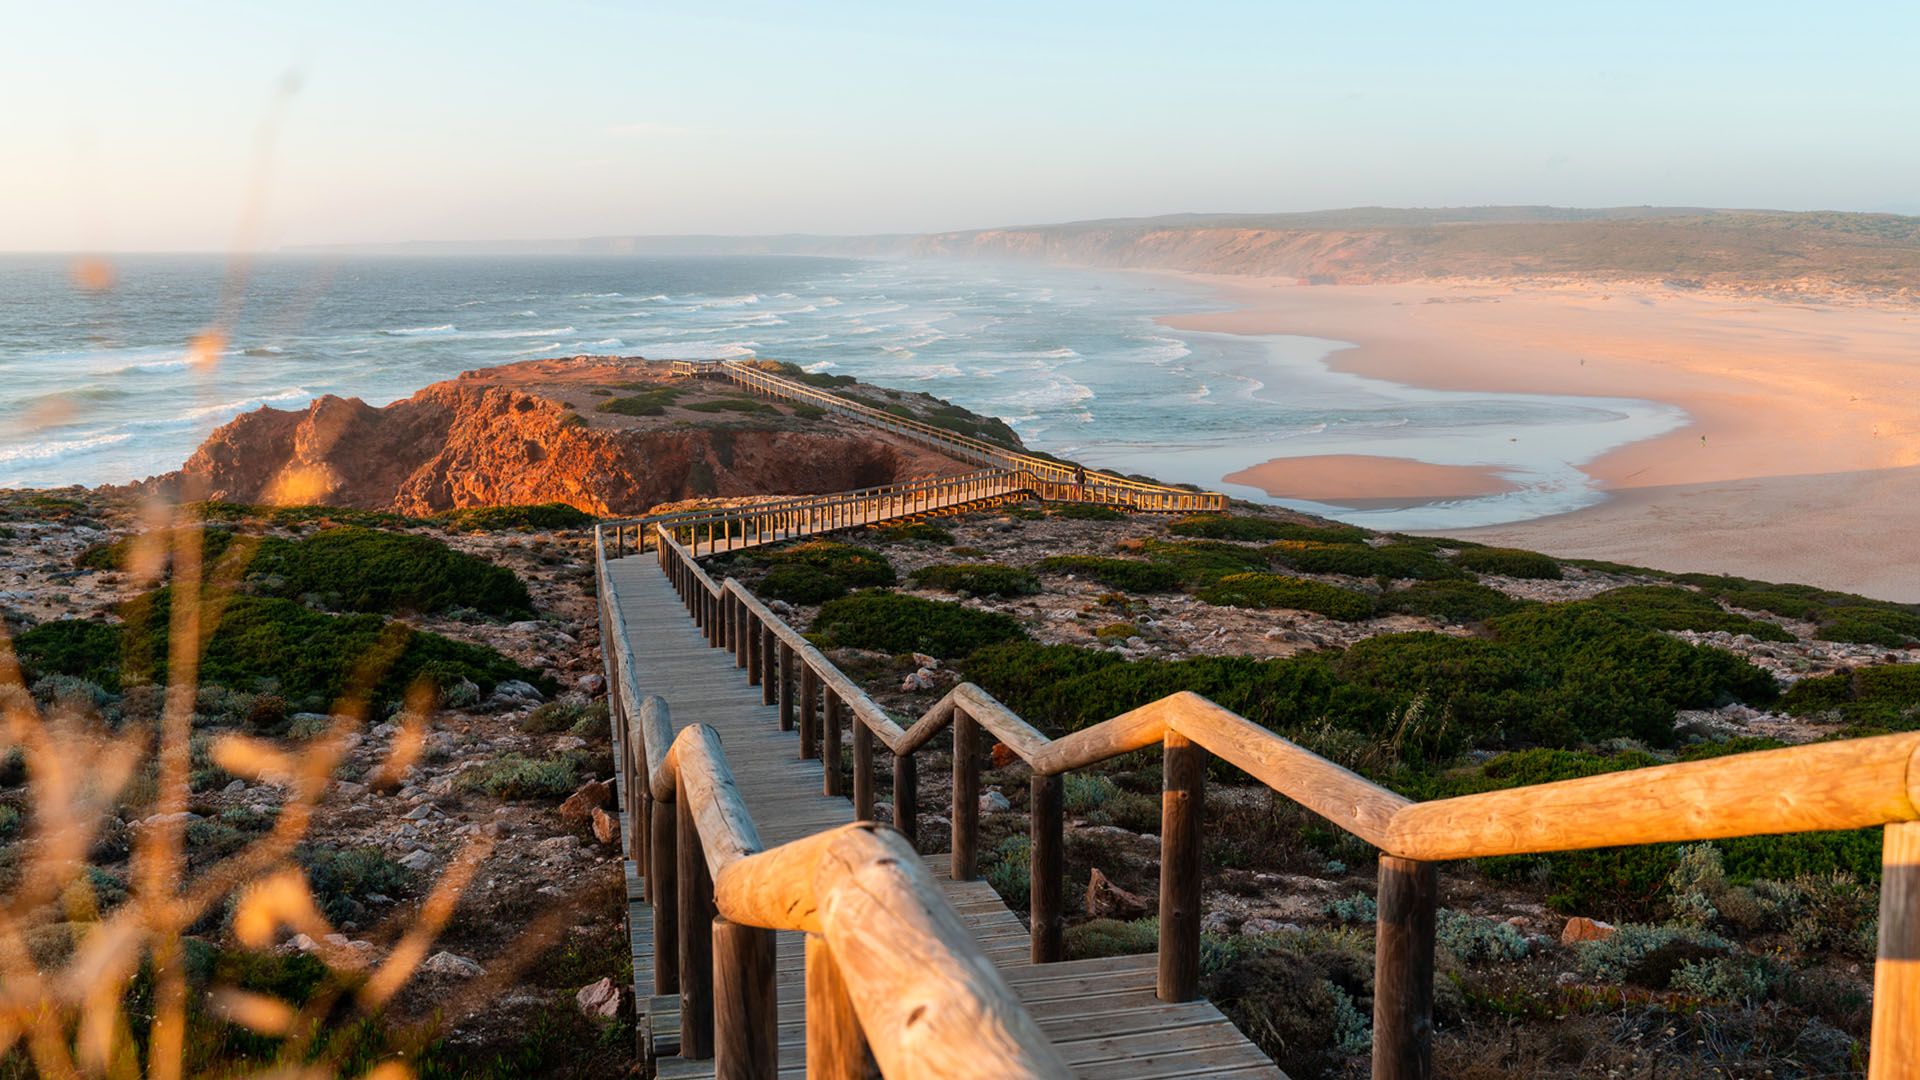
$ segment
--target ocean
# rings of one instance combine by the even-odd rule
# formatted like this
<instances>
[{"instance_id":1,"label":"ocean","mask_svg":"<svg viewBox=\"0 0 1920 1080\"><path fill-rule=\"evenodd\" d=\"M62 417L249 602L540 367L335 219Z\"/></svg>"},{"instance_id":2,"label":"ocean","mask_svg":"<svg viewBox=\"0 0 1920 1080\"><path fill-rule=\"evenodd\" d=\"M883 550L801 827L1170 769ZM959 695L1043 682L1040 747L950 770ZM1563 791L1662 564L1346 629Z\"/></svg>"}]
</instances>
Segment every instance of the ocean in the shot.
<instances>
[{"instance_id":1,"label":"ocean","mask_svg":"<svg viewBox=\"0 0 1920 1080\"><path fill-rule=\"evenodd\" d=\"M766 357L936 395L1008 421L1031 446L1093 465L1279 502L1221 477L1270 458L1311 454L1374 454L1497 467L1519 490L1435 505L1362 510L1288 503L1374 528L1450 528L1523 520L1580 508L1603 498L1576 467L1611 448L1677 428L1686 418L1673 407L1634 400L1426 390L1329 370L1325 360L1346 343L1294 336L1257 337L1169 330L1156 316L1223 309L1223 301L1200 285L1149 275L968 262L779 257L258 257L239 267L213 256L131 256L112 259L105 288L64 256L0 256L0 488L125 482L175 468L213 428L260 405L291 409L330 392L382 405L467 369L537 357L606 354L669 358ZM226 331L189 360L189 344L211 325Z\"/></svg>"}]
</instances>

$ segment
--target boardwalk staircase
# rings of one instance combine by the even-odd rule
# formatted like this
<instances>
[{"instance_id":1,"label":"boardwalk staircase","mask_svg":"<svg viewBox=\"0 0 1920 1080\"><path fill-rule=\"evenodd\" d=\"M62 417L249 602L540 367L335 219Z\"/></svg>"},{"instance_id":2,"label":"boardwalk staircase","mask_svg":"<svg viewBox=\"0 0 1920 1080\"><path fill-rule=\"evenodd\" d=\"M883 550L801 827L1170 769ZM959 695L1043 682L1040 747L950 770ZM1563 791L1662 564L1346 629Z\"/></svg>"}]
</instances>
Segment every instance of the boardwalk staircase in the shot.
<instances>
[{"instance_id":1,"label":"boardwalk staircase","mask_svg":"<svg viewBox=\"0 0 1920 1080\"><path fill-rule=\"evenodd\" d=\"M898 721L737 580L715 581L698 561L707 554L1014 498L1084 498L1151 510L1220 509L1222 497L1101 475L1056 474L1007 457L968 476L602 525L595 531L598 596L613 718L642 1059L658 1077L1208 1077L1280 1077L1279 1071L1200 994L1204 782L1213 756L1379 849L1372 1075L1397 1080L1431 1077L1432 989L1438 863L1473 857L1886 825L1870 1078L1920 1080L1920 732L1749 753L1416 804L1194 694L1179 693L1054 740L968 682L916 719ZM1141 957L1064 960L1063 776L1157 745L1164 764L1157 951ZM1030 769L1030 891L1025 926L977 876L981 757L997 741ZM951 852L929 859L916 853L920 790L916 753L951 736ZM725 365L704 372L775 394L819 393L789 380L761 387L762 372ZM883 765L891 772L891 828L875 821Z\"/></svg>"}]
</instances>

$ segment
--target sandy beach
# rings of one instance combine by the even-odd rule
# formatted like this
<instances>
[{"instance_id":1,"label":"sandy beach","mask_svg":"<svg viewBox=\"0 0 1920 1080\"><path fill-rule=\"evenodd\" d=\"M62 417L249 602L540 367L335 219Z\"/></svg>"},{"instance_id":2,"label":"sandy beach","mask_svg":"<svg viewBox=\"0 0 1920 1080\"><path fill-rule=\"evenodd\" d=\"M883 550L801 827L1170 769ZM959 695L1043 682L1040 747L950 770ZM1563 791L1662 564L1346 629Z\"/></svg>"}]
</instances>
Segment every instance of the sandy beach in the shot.
<instances>
[{"instance_id":1,"label":"sandy beach","mask_svg":"<svg viewBox=\"0 0 1920 1080\"><path fill-rule=\"evenodd\" d=\"M1331 360L1341 370L1437 389L1630 397L1670 403L1686 410L1693 422L1677 432L1619 448L1581 466L1610 497L1601 505L1569 514L1461 532L1472 539L1680 570L1723 572L1779 581L1803 581L1895 600L1920 601L1920 559L1913 554L1912 528L1920 519L1920 310L1772 302L1645 286L1515 285L1465 282L1410 285L1301 286L1290 280L1183 274L1220 290L1241 307L1227 312L1163 319L1177 328L1244 334L1303 334L1355 343ZM1312 469L1249 460L1260 478L1238 481L1302 499L1338 490L1342 505L1463 495L1455 469L1429 474L1432 488L1420 488L1418 463L1359 457L1316 479Z\"/></svg>"}]
</instances>

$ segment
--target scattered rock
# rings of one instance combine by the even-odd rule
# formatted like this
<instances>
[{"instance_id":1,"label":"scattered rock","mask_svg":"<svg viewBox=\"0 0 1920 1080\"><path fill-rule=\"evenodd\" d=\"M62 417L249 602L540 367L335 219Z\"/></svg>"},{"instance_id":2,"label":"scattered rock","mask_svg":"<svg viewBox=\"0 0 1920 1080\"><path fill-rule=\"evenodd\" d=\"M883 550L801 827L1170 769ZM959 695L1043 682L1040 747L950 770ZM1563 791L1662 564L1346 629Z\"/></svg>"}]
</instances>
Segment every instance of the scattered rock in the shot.
<instances>
[{"instance_id":1,"label":"scattered rock","mask_svg":"<svg viewBox=\"0 0 1920 1080\"><path fill-rule=\"evenodd\" d=\"M203 820L203 816L186 810L173 813L154 814L141 820L139 824L143 828L152 828L171 823L178 823L183 825L190 822Z\"/></svg>"},{"instance_id":2,"label":"scattered rock","mask_svg":"<svg viewBox=\"0 0 1920 1080\"><path fill-rule=\"evenodd\" d=\"M1560 941L1564 944L1572 944L1582 942L1603 940L1616 933L1616 928L1608 923L1584 917L1577 916L1568 920L1562 930Z\"/></svg>"},{"instance_id":3,"label":"scattered rock","mask_svg":"<svg viewBox=\"0 0 1920 1080\"><path fill-rule=\"evenodd\" d=\"M581 1013L591 1019L611 1019L618 1014L621 994L609 976L582 988L576 993L576 1003Z\"/></svg>"},{"instance_id":4,"label":"scattered rock","mask_svg":"<svg viewBox=\"0 0 1920 1080\"><path fill-rule=\"evenodd\" d=\"M593 780L582 785L560 805L559 814L564 820L582 822L590 820L594 809L608 805L611 797L611 788L605 781Z\"/></svg>"},{"instance_id":5,"label":"scattered rock","mask_svg":"<svg viewBox=\"0 0 1920 1080\"><path fill-rule=\"evenodd\" d=\"M909 692L931 690L938 684L934 673L929 669L923 667L911 673L904 678L900 686L901 692Z\"/></svg>"},{"instance_id":6,"label":"scattered rock","mask_svg":"<svg viewBox=\"0 0 1920 1080\"><path fill-rule=\"evenodd\" d=\"M979 796L979 808L981 813L996 813L1009 811L1011 807L1010 802L1006 796L996 789L989 788Z\"/></svg>"},{"instance_id":7,"label":"scattered rock","mask_svg":"<svg viewBox=\"0 0 1920 1080\"><path fill-rule=\"evenodd\" d=\"M591 809L591 822L593 835L600 843L610 845L615 842L617 829L615 819L602 808L596 806Z\"/></svg>"},{"instance_id":8,"label":"scattered rock","mask_svg":"<svg viewBox=\"0 0 1920 1080\"><path fill-rule=\"evenodd\" d=\"M247 786L246 782L241 779L235 779L228 784L222 789L225 794L235 794L240 793L246 790Z\"/></svg>"},{"instance_id":9,"label":"scattered rock","mask_svg":"<svg viewBox=\"0 0 1920 1080\"><path fill-rule=\"evenodd\" d=\"M1148 899L1123 889L1111 882L1101 870L1095 868L1091 871L1085 898L1086 910L1091 917L1129 920L1141 917L1148 913L1153 905Z\"/></svg>"},{"instance_id":10,"label":"scattered rock","mask_svg":"<svg viewBox=\"0 0 1920 1080\"><path fill-rule=\"evenodd\" d=\"M419 970L424 973L464 978L474 978L486 974L484 967L473 959L442 950L437 952L421 963Z\"/></svg>"},{"instance_id":11,"label":"scattered rock","mask_svg":"<svg viewBox=\"0 0 1920 1080\"><path fill-rule=\"evenodd\" d=\"M590 697L600 694L605 688L605 680L603 676L597 673L592 673L580 677L576 682L576 688L582 693Z\"/></svg>"},{"instance_id":12,"label":"scattered rock","mask_svg":"<svg viewBox=\"0 0 1920 1080\"><path fill-rule=\"evenodd\" d=\"M432 866L434 860L431 854L424 849L417 849L396 860L398 864L415 873L423 873Z\"/></svg>"},{"instance_id":13,"label":"scattered rock","mask_svg":"<svg viewBox=\"0 0 1920 1080\"><path fill-rule=\"evenodd\" d=\"M510 707L527 704L541 704L546 698L537 688L522 680L505 680L497 684L488 701L492 704Z\"/></svg>"}]
</instances>

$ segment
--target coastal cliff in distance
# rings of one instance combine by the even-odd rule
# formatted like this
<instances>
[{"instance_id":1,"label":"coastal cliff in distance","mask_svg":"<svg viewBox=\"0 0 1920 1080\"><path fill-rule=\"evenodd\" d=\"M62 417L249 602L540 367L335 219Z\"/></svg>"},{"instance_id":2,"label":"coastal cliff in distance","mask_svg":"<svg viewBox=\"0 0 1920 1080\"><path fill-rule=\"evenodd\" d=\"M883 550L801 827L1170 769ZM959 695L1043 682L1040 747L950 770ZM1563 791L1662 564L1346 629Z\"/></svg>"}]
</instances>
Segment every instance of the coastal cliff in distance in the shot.
<instances>
[{"instance_id":1,"label":"coastal cliff in distance","mask_svg":"<svg viewBox=\"0 0 1920 1080\"><path fill-rule=\"evenodd\" d=\"M1434 279L1657 281L1668 286L1786 296L1843 296L1910 301L1920 299L1920 218L1886 214L1748 211L1653 207L1581 210L1546 207L1487 207L1450 210L1361 209L1294 214L1182 215L953 232L923 236L914 244L915 255L1032 259L1085 266L1151 269L1298 279L1302 284L1379 284Z\"/></svg>"},{"instance_id":2,"label":"coastal cliff in distance","mask_svg":"<svg viewBox=\"0 0 1920 1080\"><path fill-rule=\"evenodd\" d=\"M180 469L140 485L179 497L243 503L331 505L418 515L475 506L565 503L597 515L638 514L662 503L698 498L837 491L965 470L969 467L877 431L828 420L802 407L749 397L731 384L670 378L660 366L636 359L578 357L535 361L468 372L381 408L328 394L299 410L257 409L216 430ZM923 395L900 395L902 400L932 402Z\"/></svg>"}]
</instances>

